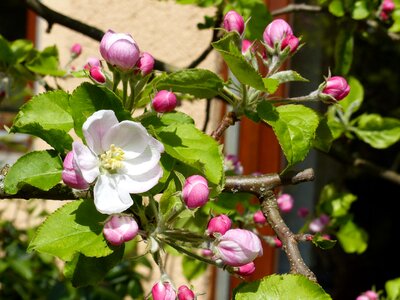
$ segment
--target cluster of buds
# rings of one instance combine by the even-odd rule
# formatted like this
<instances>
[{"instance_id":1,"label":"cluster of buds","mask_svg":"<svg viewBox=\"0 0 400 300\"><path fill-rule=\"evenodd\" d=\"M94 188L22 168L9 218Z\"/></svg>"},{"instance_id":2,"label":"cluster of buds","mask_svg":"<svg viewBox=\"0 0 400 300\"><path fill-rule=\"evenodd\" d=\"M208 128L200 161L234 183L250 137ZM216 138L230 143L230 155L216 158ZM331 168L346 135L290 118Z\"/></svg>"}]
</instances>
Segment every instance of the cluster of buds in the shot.
<instances>
[{"instance_id":1,"label":"cluster of buds","mask_svg":"<svg viewBox=\"0 0 400 300\"><path fill-rule=\"evenodd\" d=\"M181 285L178 289L178 293L176 291L172 285L169 280L161 280L153 285L151 292L153 300L175 300L177 296L177 300L193 300L197 299L196 295L195 294L190 288L185 285Z\"/></svg>"},{"instance_id":2,"label":"cluster of buds","mask_svg":"<svg viewBox=\"0 0 400 300\"><path fill-rule=\"evenodd\" d=\"M283 55L287 56L288 53L294 53L298 48L300 40L293 33L292 29L288 23L282 19L276 19L269 24L265 29L263 35L263 39L266 46L267 52L273 55Z\"/></svg>"},{"instance_id":3,"label":"cluster of buds","mask_svg":"<svg viewBox=\"0 0 400 300\"><path fill-rule=\"evenodd\" d=\"M393 0L383 0L380 6L378 14L379 14L379 19L383 21L387 21L390 19L391 15L395 9L395 4Z\"/></svg>"}]
</instances>

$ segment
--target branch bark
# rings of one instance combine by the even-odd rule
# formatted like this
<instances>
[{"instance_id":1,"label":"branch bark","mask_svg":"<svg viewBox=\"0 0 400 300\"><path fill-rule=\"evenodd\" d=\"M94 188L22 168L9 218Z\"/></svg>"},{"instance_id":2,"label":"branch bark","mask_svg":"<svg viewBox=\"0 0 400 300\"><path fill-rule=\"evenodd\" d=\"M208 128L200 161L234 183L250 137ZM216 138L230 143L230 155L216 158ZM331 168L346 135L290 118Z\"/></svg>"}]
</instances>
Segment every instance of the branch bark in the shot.
<instances>
[{"instance_id":1,"label":"branch bark","mask_svg":"<svg viewBox=\"0 0 400 300\"><path fill-rule=\"evenodd\" d=\"M211 137L215 139L216 141L220 141L220 140L226 129L235 124L238 119L235 113L233 112L228 112L225 116L221 121L221 122L217 128L218 129L214 130L211 134Z\"/></svg>"}]
</instances>

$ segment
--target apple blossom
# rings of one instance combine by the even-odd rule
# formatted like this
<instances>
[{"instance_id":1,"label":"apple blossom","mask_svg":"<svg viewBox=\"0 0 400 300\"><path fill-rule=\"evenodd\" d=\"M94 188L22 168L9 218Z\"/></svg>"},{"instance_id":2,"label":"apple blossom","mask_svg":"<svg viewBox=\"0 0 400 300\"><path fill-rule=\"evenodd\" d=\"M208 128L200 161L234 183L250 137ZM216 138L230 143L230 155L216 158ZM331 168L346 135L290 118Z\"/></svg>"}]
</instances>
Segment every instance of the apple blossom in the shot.
<instances>
[{"instance_id":1,"label":"apple blossom","mask_svg":"<svg viewBox=\"0 0 400 300\"><path fill-rule=\"evenodd\" d=\"M263 35L264 42L269 46L273 48L275 44L281 43L286 37L293 36L292 28L290 26L287 22L282 19L277 19L273 21L265 28Z\"/></svg>"},{"instance_id":2,"label":"apple blossom","mask_svg":"<svg viewBox=\"0 0 400 300\"><path fill-rule=\"evenodd\" d=\"M254 213L253 218L254 223L261 224L265 224L267 220L264 215L262 211L260 210L259 210Z\"/></svg>"},{"instance_id":3,"label":"apple blossom","mask_svg":"<svg viewBox=\"0 0 400 300\"><path fill-rule=\"evenodd\" d=\"M143 52L137 62L137 67L140 71L141 75L144 76L150 74L152 71L153 70L155 61L152 55L146 52Z\"/></svg>"},{"instance_id":4,"label":"apple blossom","mask_svg":"<svg viewBox=\"0 0 400 300\"><path fill-rule=\"evenodd\" d=\"M68 152L63 162L63 164L62 179L65 184L73 188L78 189L82 189L80 190L86 189L89 187L89 183L85 181L85 180L79 170L74 164L73 159L74 155L72 151Z\"/></svg>"},{"instance_id":5,"label":"apple blossom","mask_svg":"<svg viewBox=\"0 0 400 300\"><path fill-rule=\"evenodd\" d=\"M254 273L255 269L256 269L255 266L254 262L250 262L246 264L236 268L235 273L241 276L248 276Z\"/></svg>"},{"instance_id":6,"label":"apple blossom","mask_svg":"<svg viewBox=\"0 0 400 300\"><path fill-rule=\"evenodd\" d=\"M292 196L284 193L285 194L281 194L277 199L278 206L281 212L287 213L291 211L293 207L294 200Z\"/></svg>"},{"instance_id":7,"label":"apple blossom","mask_svg":"<svg viewBox=\"0 0 400 300\"><path fill-rule=\"evenodd\" d=\"M231 10L225 14L223 21L223 26L228 32L235 31L236 31L240 34L242 34L244 30L244 21L242 16L235 11Z\"/></svg>"},{"instance_id":8,"label":"apple blossom","mask_svg":"<svg viewBox=\"0 0 400 300\"><path fill-rule=\"evenodd\" d=\"M326 85L321 93L329 95L338 101L343 99L344 98L348 95L350 91L350 87L347 82L343 77L339 76L335 76L328 78L326 82Z\"/></svg>"},{"instance_id":9,"label":"apple blossom","mask_svg":"<svg viewBox=\"0 0 400 300\"><path fill-rule=\"evenodd\" d=\"M214 233L219 233L223 235L228 230L231 228L232 221L230 219L227 215L221 214L221 215L211 218L209 222L208 221L207 232L210 236Z\"/></svg>"},{"instance_id":10,"label":"apple blossom","mask_svg":"<svg viewBox=\"0 0 400 300\"><path fill-rule=\"evenodd\" d=\"M196 299L196 297L193 291L186 286L187 285L183 285L178 288L178 300L192 300Z\"/></svg>"},{"instance_id":11,"label":"apple blossom","mask_svg":"<svg viewBox=\"0 0 400 300\"><path fill-rule=\"evenodd\" d=\"M107 241L113 245L118 246L122 244L135 238L138 232L138 225L134 218L126 215L112 215L106 222L103 228L103 233Z\"/></svg>"},{"instance_id":12,"label":"apple blossom","mask_svg":"<svg viewBox=\"0 0 400 300\"><path fill-rule=\"evenodd\" d=\"M161 113L169 112L175 109L175 108L177 104L177 100L176 96L173 92L165 90L160 90L155 96L152 100L152 105L155 111Z\"/></svg>"},{"instance_id":13,"label":"apple blossom","mask_svg":"<svg viewBox=\"0 0 400 300\"><path fill-rule=\"evenodd\" d=\"M152 293L153 300L175 300L176 298L176 293L172 286L169 282L162 282L160 281L153 285L151 293Z\"/></svg>"},{"instance_id":14,"label":"apple blossom","mask_svg":"<svg viewBox=\"0 0 400 300\"><path fill-rule=\"evenodd\" d=\"M221 259L225 264L232 266L241 266L247 264L252 261L258 256L261 256L263 253L262 245L260 240L257 235L252 232L248 230L240 229L229 229L226 233L216 240L216 243L214 244L213 251L217 259Z\"/></svg>"},{"instance_id":15,"label":"apple blossom","mask_svg":"<svg viewBox=\"0 0 400 300\"><path fill-rule=\"evenodd\" d=\"M104 35L100 43L100 52L103 58L110 64L117 67L122 70L126 71L132 69L136 64L139 59L140 52L138 47L135 41L130 34L122 33L116 33L112 30L108 30Z\"/></svg>"},{"instance_id":16,"label":"apple blossom","mask_svg":"<svg viewBox=\"0 0 400 300\"><path fill-rule=\"evenodd\" d=\"M207 180L203 177L199 175L192 175L186 179L182 192L182 197L186 205L190 209L192 209L203 206L208 200L209 192L208 184Z\"/></svg>"},{"instance_id":17,"label":"apple blossom","mask_svg":"<svg viewBox=\"0 0 400 300\"><path fill-rule=\"evenodd\" d=\"M87 182L91 183L95 181L94 192L94 201L98 211L105 214L119 213L129 208L133 202L130 194L146 192L156 185L163 173L159 162L161 153L165 150L161 143L148 134L145 128L139 123L127 120L118 122L114 112L110 110L101 110L92 114L84 123L82 129L87 146L78 141L73 142L74 162Z\"/></svg>"}]
</instances>

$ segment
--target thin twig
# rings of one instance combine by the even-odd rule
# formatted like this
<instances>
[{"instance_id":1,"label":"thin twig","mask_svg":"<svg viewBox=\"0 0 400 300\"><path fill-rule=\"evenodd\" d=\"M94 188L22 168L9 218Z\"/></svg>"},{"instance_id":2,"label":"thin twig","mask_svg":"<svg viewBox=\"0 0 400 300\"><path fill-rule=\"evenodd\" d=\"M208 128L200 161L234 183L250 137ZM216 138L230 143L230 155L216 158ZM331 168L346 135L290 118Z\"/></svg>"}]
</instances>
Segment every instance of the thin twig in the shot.
<instances>
[{"instance_id":1,"label":"thin twig","mask_svg":"<svg viewBox=\"0 0 400 300\"><path fill-rule=\"evenodd\" d=\"M211 137L218 141L221 139L226 129L235 124L238 120L235 113L233 112L228 112L225 116L221 121L221 122L217 128L218 129L214 130L211 134Z\"/></svg>"},{"instance_id":2,"label":"thin twig","mask_svg":"<svg viewBox=\"0 0 400 300\"><path fill-rule=\"evenodd\" d=\"M300 12L320 12L322 11L322 7L321 6L302 4L290 4L282 8L271 11L271 15L274 16L281 15L289 13Z\"/></svg>"},{"instance_id":3,"label":"thin twig","mask_svg":"<svg viewBox=\"0 0 400 300\"><path fill-rule=\"evenodd\" d=\"M206 105L205 114L205 118L202 130L204 131L202 132L206 132L208 124L210 119L211 103L212 99L206 99Z\"/></svg>"}]
</instances>

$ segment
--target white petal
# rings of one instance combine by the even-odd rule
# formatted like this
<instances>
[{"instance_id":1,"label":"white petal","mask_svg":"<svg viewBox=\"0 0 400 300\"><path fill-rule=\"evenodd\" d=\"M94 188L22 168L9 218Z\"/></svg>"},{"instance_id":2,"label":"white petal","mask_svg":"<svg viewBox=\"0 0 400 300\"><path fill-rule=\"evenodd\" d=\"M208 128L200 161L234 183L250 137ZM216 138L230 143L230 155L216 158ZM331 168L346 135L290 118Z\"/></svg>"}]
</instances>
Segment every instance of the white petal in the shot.
<instances>
[{"instance_id":1,"label":"white petal","mask_svg":"<svg viewBox=\"0 0 400 300\"><path fill-rule=\"evenodd\" d=\"M108 150L111 144L121 148L124 152L124 158L128 160L138 157L147 147L150 141L150 137L147 132L145 128L139 123L131 121L123 121L115 125L108 130L104 136L102 140L102 149Z\"/></svg>"},{"instance_id":2,"label":"white petal","mask_svg":"<svg viewBox=\"0 0 400 300\"><path fill-rule=\"evenodd\" d=\"M82 127L83 133L85 137L88 147L98 155L109 149L109 147L105 149L101 147L103 138L106 133L110 128L118 123L118 121L113 110L100 110L92 114L84 123Z\"/></svg>"},{"instance_id":3,"label":"white petal","mask_svg":"<svg viewBox=\"0 0 400 300\"><path fill-rule=\"evenodd\" d=\"M125 160L123 163L124 167L121 171L129 176L133 175L137 175L149 172L152 169L159 163L160 157L160 152L156 149L150 146L137 157L133 159L129 160Z\"/></svg>"},{"instance_id":4,"label":"white petal","mask_svg":"<svg viewBox=\"0 0 400 300\"><path fill-rule=\"evenodd\" d=\"M100 213L107 214L121 213L130 207L134 203L128 191L123 187L117 186L116 178L111 176L105 175L100 175L95 185L94 190L94 201L96 208Z\"/></svg>"},{"instance_id":5,"label":"white petal","mask_svg":"<svg viewBox=\"0 0 400 300\"><path fill-rule=\"evenodd\" d=\"M143 174L131 176L126 174L118 174L119 178L118 179L118 186L120 186L126 190L130 193L142 193L147 191L154 187L162 176L163 172L161 167L158 163L154 168Z\"/></svg>"},{"instance_id":6,"label":"white petal","mask_svg":"<svg viewBox=\"0 0 400 300\"><path fill-rule=\"evenodd\" d=\"M150 136L149 135L150 139L150 145L155 148L155 149L161 153L165 152L164 151L164 145L156 139L154 137Z\"/></svg>"},{"instance_id":7,"label":"white petal","mask_svg":"<svg viewBox=\"0 0 400 300\"><path fill-rule=\"evenodd\" d=\"M98 159L90 149L79 141L75 141L72 146L73 148L74 162L78 168L86 182L91 183L98 177L100 173L98 163Z\"/></svg>"}]
</instances>

